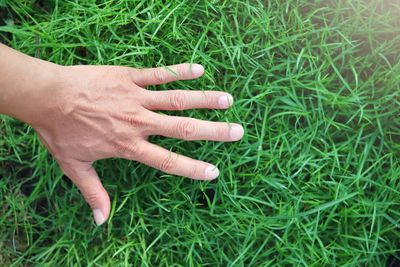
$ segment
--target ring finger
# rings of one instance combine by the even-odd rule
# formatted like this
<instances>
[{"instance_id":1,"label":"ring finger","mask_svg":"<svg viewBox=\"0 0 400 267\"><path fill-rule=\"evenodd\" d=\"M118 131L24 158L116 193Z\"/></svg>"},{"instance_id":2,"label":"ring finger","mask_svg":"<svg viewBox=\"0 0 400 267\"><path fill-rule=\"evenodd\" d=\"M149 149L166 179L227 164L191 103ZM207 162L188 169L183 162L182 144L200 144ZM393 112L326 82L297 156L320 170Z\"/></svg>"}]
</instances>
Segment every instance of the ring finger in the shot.
<instances>
[{"instance_id":1,"label":"ring finger","mask_svg":"<svg viewBox=\"0 0 400 267\"><path fill-rule=\"evenodd\" d=\"M215 122L206 121L184 117L170 116L153 113L154 121L157 122L154 130L149 135L158 135L186 140L199 140L222 141L236 141L241 139L244 133L244 129L241 125L233 123Z\"/></svg>"}]
</instances>

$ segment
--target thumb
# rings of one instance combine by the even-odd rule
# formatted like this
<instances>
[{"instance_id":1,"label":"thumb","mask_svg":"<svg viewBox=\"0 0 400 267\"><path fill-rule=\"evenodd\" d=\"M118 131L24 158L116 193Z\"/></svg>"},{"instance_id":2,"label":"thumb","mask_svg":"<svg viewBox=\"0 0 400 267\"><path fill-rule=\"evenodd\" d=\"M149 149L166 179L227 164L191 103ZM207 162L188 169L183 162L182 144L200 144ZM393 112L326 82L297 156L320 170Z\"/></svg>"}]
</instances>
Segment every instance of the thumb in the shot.
<instances>
[{"instance_id":1,"label":"thumb","mask_svg":"<svg viewBox=\"0 0 400 267\"><path fill-rule=\"evenodd\" d=\"M101 225L108 219L110 212L110 200L109 196L107 192L103 186L95 170L90 163L82 162L78 162L67 166L60 165L65 174L67 175L78 188L93 211L94 219L97 225Z\"/></svg>"}]
</instances>

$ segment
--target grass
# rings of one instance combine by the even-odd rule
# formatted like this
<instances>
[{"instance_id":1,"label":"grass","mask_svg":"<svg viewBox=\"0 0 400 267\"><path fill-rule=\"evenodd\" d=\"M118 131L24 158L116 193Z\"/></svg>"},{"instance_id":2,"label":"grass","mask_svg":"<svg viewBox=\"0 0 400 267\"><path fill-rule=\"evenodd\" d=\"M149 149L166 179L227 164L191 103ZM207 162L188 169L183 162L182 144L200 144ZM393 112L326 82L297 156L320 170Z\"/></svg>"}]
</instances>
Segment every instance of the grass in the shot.
<instances>
[{"instance_id":1,"label":"grass","mask_svg":"<svg viewBox=\"0 0 400 267\"><path fill-rule=\"evenodd\" d=\"M204 119L241 122L246 128L246 136L239 143L191 142L154 137L152 141L177 152L217 164L222 173L216 182L200 182L171 176L134 162L112 159L97 162L96 166L112 199L111 219L103 227L96 227L91 217L91 212L76 188L66 178L38 140L31 128L3 115L0 127L0 266L321 266L385 266L399 257L400 245L400 117L400 3L394 0L310 1L303 0L271 1L232 0L226 1L146 1L142 0L74 1L0 0L0 40L23 52L61 64L112 64L139 67L162 66L184 62L195 62L205 65L206 75L199 80L156 87L161 90L174 88L226 90L236 98L235 106L228 111L189 111L178 114Z\"/></svg>"}]
</instances>

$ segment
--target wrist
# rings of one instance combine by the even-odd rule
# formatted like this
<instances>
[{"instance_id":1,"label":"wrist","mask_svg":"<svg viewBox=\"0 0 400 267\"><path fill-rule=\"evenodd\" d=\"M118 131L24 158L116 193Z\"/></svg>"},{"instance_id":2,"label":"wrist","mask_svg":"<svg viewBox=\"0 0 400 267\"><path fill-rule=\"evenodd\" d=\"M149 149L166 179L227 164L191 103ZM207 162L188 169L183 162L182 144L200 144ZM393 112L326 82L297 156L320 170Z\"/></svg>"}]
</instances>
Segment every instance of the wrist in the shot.
<instances>
[{"instance_id":1,"label":"wrist","mask_svg":"<svg viewBox=\"0 0 400 267\"><path fill-rule=\"evenodd\" d=\"M63 66L40 60L40 62L36 62L35 67L37 67L37 72L33 81L35 86L27 88L29 89L23 92L22 100L16 106L24 107L15 112L15 117L33 126L40 125L42 121L49 117L58 105L58 101L57 100L61 90L63 81L62 78Z\"/></svg>"},{"instance_id":2,"label":"wrist","mask_svg":"<svg viewBox=\"0 0 400 267\"><path fill-rule=\"evenodd\" d=\"M57 89L61 79L59 79L62 67L58 65L25 55L0 44L0 73L2 77L0 80L0 113L16 118L32 125L42 117L46 106L53 104L54 96L57 95Z\"/></svg>"}]
</instances>

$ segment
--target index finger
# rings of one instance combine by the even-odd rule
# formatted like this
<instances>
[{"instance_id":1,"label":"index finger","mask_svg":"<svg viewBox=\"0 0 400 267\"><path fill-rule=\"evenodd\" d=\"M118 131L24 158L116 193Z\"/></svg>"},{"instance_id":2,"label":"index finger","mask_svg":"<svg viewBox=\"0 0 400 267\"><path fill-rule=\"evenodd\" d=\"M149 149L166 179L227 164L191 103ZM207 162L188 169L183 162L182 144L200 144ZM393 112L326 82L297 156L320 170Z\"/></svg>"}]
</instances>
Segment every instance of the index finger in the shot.
<instances>
[{"instance_id":1,"label":"index finger","mask_svg":"<svg viewBox=\"0 0 400 267\"><path fill-rule=\"evenodd\" d=\"M133 78L134 82L138 85L142 87L152 85L156 85L163 84L179 80L188 80L198 78L204 74L204 69L202 65L196 64L185 63L176 65L162 67L143 69L134 69Z\"/></svg>"}]
</instances>

